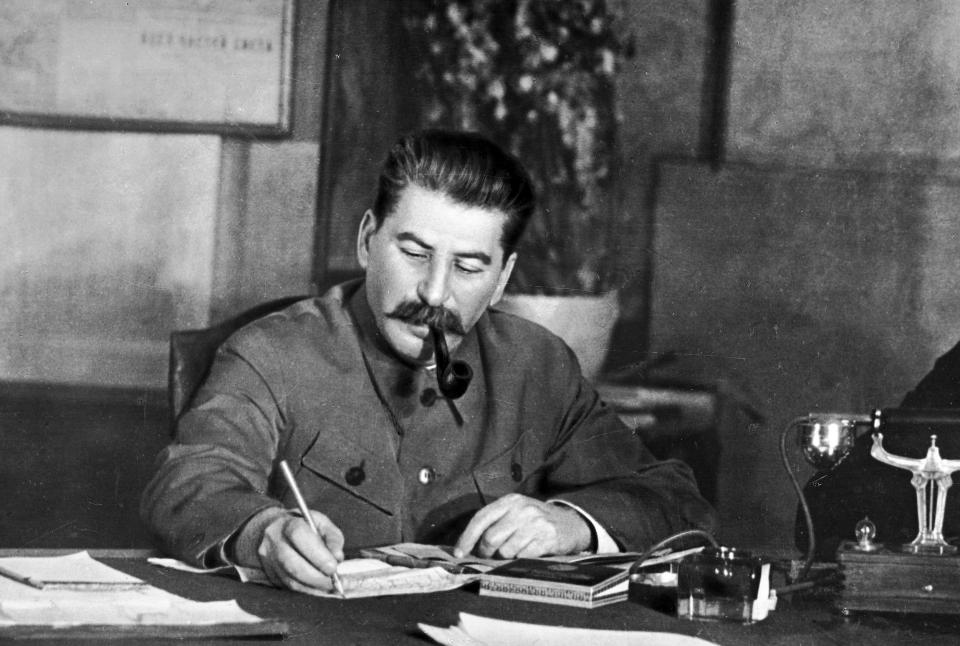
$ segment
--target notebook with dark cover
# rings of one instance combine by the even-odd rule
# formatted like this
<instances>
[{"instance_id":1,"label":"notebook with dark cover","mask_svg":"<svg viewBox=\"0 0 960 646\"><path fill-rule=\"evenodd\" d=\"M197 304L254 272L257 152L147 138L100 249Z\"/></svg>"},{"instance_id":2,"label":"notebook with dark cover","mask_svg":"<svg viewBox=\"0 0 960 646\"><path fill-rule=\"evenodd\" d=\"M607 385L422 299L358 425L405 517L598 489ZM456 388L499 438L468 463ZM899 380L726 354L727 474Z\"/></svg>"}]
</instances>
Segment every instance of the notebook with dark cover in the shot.
<instances>
[{"instance_id":1,"label":"notebook with dark cover","mask_svg":"<svg viewBox=\"0 0 960 646\"><path fill-rule=\"evenodd\" d=\"M574 563L563 563L541 559L517 559L480 575L480 595L495 596L590 608L625 600L627 596L629 571L627 567L616 567L605 565Z\"/></svg>"}]
</instances>

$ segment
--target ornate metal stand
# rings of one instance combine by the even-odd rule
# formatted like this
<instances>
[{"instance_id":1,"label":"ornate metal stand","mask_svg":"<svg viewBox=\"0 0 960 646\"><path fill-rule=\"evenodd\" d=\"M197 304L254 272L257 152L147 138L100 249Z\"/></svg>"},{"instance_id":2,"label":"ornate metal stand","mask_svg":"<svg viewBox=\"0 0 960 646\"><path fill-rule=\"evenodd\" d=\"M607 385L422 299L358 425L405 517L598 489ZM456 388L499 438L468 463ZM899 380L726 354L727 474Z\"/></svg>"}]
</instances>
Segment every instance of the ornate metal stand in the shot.
<instances>
[{"instance_id":1,"label":"ornate metal stand","mask_svg":"<svg viewBox=\"0 0 960 646\"><path fill-rule=\"evenodd\" d=\"M942 532L948 490L952 484L951 474L960 468L960 460L945 460L940 456L939 449L936 445L936 435L930 435L931 443L925 458L913 459L888 453L882 446L883 434L878 432L873 434L872 457L886 464L911 471L913 475L911 482L917 493L917 506L919 533L913 541L902 546L903 551L916 554L946 555L957 553L957 547L949 544L944 539Z\"/></svg>"},{"instance_id":2,"label":"ornate metal stand","mask_svg":"<svg viewBox=\"0 0 960 646\"><path fill-rule=\"evenodd\" d=\"M900 546L874 542L876 527L866 519L858 523L855 533L857 541L845 541L838 547L837 558L844 582L834 602L842 614L874 612L960 615L960 558L955 547L944 540L943 528L948 490L952 483L952 473L960 468L960 460L944 460L937 445L937 432L943 438L960 431L960 409L885 409L875 411L872 424L873 430L872 458L886 464L910 471L916 495L919 532L912 542ZM888 436L930 437L930 444L923 458L911 458L891 454L884 449L882 431L889 431Z\"/></svg>"}]
</instances>

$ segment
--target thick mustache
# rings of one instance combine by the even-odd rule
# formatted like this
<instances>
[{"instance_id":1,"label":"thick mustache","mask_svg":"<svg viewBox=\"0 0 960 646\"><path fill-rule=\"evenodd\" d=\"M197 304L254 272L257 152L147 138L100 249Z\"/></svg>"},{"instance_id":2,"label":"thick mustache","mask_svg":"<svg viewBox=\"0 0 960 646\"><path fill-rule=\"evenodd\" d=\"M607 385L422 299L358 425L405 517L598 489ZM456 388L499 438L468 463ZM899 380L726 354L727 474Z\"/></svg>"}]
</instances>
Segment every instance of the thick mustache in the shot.
<instances>
[{"instance_id":1,"label":"thick mustache","mask_svg":"<svg viewBox=\"0 0 960 646\"><path fill-rule=\"evenodd\" d=\"M388 317L400 320L411 324L432 326L443 331L464 336L465 332L461 321L455 313L443 307L437 307L413 301L404 301L391 312L387 314Z\"/></svg>"}]
</instances>

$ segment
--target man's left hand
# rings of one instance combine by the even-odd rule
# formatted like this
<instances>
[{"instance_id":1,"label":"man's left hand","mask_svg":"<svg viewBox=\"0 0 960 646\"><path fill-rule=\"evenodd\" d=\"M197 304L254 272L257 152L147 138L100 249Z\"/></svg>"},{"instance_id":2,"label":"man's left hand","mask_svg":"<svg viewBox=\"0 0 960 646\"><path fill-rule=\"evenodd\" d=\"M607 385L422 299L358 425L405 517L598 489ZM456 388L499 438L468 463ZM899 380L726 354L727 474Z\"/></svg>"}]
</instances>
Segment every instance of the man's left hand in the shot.
<instances>
[{"instance_id":1,"label":"man's left hand","mask_svg":"<svg viewBox=\"0 0 960 646\"><path fill-rule=\"evenodd\" d=\"M561 505L547 503L519 494L509 494L477 511L455 545L454 553L458 558L472 553L485 558L533 558L550 554L569 554L589 549L591 541L591 531L588 522L574 509Z\"/></svg>"}]
</instances>

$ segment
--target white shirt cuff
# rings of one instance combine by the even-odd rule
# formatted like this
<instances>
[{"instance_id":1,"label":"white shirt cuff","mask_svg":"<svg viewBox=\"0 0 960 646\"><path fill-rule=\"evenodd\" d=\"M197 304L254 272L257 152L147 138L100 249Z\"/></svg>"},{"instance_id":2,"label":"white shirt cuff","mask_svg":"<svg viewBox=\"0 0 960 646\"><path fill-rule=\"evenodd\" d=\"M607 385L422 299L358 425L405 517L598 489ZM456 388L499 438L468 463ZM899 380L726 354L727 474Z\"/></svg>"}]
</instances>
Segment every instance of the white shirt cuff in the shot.
<instances>
[{"instance_id":1,"label":"white shirt cuff","mask_svg":"<svg viewBox=\"0 0 960 646\"><path fill-rule=\"evenodd\" d=\"M548 503L562 504L573 509L586 519L591 526L596 537L596 546L595 553L619 553L621 549L604 528L588 513L578 506L569 502L558 499L547 500Z\"/></svg>"}]
</instances>

